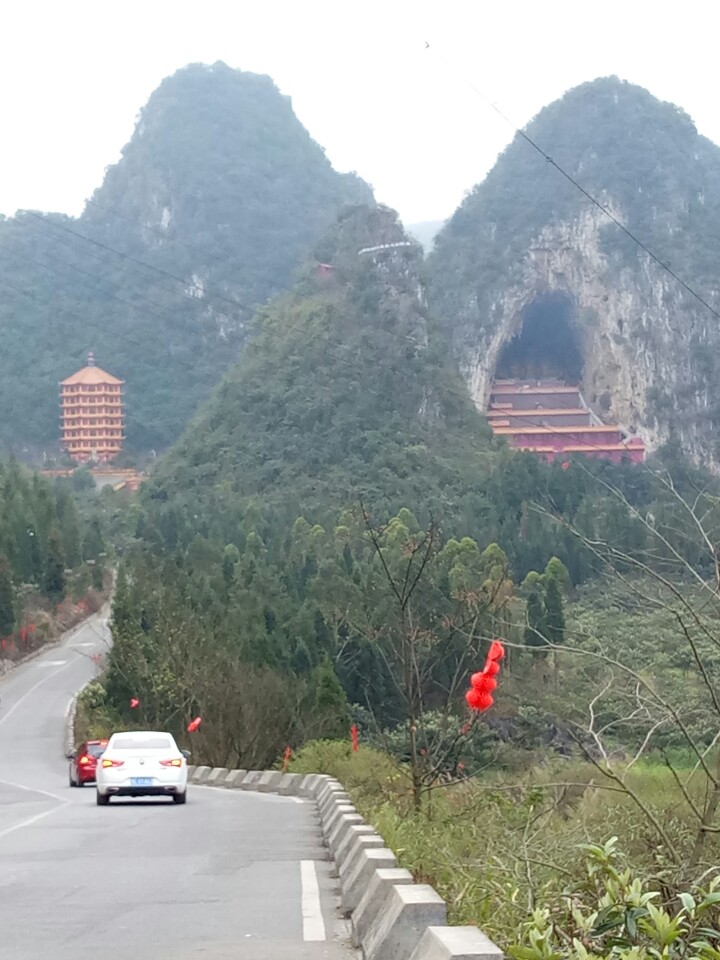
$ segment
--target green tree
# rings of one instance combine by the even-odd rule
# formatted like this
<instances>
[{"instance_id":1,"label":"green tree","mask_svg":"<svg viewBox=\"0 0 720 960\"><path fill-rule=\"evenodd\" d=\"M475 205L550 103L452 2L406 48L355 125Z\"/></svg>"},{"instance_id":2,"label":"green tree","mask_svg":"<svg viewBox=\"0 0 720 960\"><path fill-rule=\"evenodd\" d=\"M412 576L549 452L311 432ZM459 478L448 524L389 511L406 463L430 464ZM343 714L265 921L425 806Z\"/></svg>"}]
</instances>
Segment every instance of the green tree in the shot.
<instances>
[{"instance_id":1,"label":"green tree","mask_svg":"<svg viewBox=\"0 0 720 960\"><path fill-rule=\"evenodd\" d=\"M61 535L58 527L53 527L48 536L43 585L44 592L55 601L62 599L65 591L65 557Z\"/></svg>"},{"instance_id":2,"label":"green tree","mask_svg":"<svg viewBox=\"0 0 720 960\"><path fill-rule=\"evenodd\" d=\"M538 592L534 590L528 594L526 609L526 625L524 630L523 639L524 644L529 647L544 647L547 643L545 632L546 613L544 604Z\"/></svg>"},{"instance_id":3,"label":"green tree","mask_svg":"<svg viewBox=\"0 0 720 960\"><path fill-rule=\"evenodd\" d=\"M6 557L0 557L0 634L5 635L10 633L14 630L15 622L14 593L9 563Z\"/></svg>"},{"instance_id":4,"label":"green tree","mask_svg":"<svg viewBox=\"0 0 720 960\"><path fill-rule=\"evenodd\" d=\"M100 519L96 516L90 520L84 540L82 552L84 560L92 560L97 561L105 551L105 545L102 533Z\"/></svg>"},{"instance_id":5,"label":"green tree","mask_svg":"<svg viewBox=\"0 0 720 960\"><path fill-rule=\"evenodd\" d=\"M545 608L544 625L544 635L549 643L555 645L562 645L564 641L566 624L565 622L564 603L558 582L553 576L547 580L544 604Z\"/></svg>"},{"instance_id":6,"label":"green tree","mask_svg":"<svg viewBox=\"0 0 720 960\"><path fill-rule=\"evenodd\" d=\"M81 560L80 521L74 499L68 492L63 490L57 495L57 510L67 566L71 568L77 567Z\"/></svg>"}]
</instances>

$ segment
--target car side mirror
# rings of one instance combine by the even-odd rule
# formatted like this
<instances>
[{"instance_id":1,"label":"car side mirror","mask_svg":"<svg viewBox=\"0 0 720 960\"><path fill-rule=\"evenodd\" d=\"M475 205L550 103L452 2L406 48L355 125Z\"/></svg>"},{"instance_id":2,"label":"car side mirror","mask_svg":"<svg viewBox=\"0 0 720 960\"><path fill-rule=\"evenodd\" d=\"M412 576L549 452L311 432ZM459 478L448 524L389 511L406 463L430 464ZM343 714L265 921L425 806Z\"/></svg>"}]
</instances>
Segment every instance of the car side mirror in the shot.
<instances>
[{"instance_id":1,"label":"car side mirror","mask_svg":"<svg viewBox=\"0 0 720 960\"><path fill-rule=\"evenodd\" d=\"M188 760L190 759L192 755L190 751L188 750L182 750L181 752L185 759Z\"/></svg>"}]
</instances>

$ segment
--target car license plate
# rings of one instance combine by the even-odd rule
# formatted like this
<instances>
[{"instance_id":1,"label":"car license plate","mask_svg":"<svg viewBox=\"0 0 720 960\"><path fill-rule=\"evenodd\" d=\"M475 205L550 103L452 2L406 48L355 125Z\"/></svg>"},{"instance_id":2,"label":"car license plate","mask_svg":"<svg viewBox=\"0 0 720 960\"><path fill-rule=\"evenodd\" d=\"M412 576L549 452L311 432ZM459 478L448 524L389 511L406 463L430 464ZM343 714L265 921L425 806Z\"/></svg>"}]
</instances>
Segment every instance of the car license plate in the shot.
<instances>
[{"instance_id":1,"label":"car license plate","mask_svg":"<svg viewBox=\"0 0 720 960\"><path fill-rule=\"evenodd\" d=\"M153 778L145 777L139 777L137 778L131 778L131 786L151 786L153 783Z\"/></svg>"}]
</instances>

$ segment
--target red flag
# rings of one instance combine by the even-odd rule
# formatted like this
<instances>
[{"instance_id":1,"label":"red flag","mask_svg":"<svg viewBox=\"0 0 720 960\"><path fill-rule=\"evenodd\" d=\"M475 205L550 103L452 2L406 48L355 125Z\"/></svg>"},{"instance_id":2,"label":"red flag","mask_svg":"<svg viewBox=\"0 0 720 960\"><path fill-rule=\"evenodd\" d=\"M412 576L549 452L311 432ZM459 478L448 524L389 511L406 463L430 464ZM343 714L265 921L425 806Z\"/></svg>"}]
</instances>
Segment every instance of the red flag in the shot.
<instances>
[{"instance_id":1,"label":"red flag","mask_svg":"<svg viewBox=\"0 0 720 960\"><path fill-rule=\"evenodd\" d=\"M134 697L130 699L130 704L129 704L131 709L134 709L138 707L140 703L139 699L135 697Z\"/></svg>"},{"instance_id":2,"label":"red flag","mask_svg":"<svg viewBox=\"0 0 720 960\"><path fill-rule=\"evenodd\" d=\"M288 768L289 762L292 756L292 750L290 746L286 746L284 754L282 770L286 772Z\"/></svg>"},{"instance_id":3,"label":"red flag","mask_svg":"<svg viewBox=\"0 0 720 960\"><path fill-rule=\"evenodd\" d=\"M353 724L350 729L352 744L352 748L353 752L358 752L359 748L359 737L357 725Z\"/></svg>"},{"instance_id":4,"label":"red flag","mask_svg":"<svg viewBox=\"0 0 720 960\"><path fill-rule=\"evenodd\" d=\"M198 716L188 723L187 728L187 732L191 733L196 732L199 728L202 722L202 717Z\"/></svg>"}]
</instances>

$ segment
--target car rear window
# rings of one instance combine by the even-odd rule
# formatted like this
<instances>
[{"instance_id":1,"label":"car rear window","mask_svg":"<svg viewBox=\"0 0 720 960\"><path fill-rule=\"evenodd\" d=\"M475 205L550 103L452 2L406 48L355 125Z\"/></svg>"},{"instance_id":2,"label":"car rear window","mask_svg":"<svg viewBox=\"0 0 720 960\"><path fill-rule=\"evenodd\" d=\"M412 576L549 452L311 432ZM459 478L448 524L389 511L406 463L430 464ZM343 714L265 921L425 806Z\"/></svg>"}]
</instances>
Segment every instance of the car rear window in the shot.
<instances>
[{"instance_id":1,"label":"car rear window","mask_svg":"<svg viewBox=\"0 0 720 960\"><path fill-rule=\"evenodd\" d=\"M100 757L106 751L107 744L87 744L86 749L86 753L96 759Z\"/></svg>"},{"instance_id":2,"label":"car rear window","mask_svg":"<svg viewBox=\"0 0 720 960\"><path fill-rule=\"evenodd\" d=\"M171 741L167 738L163 737L153 738L138 738L124 737L119 739L113 740L112 744L113 750L141 750L145 749L154 750L167 750L171 748Z\"/></svg>"}]
</instances>

